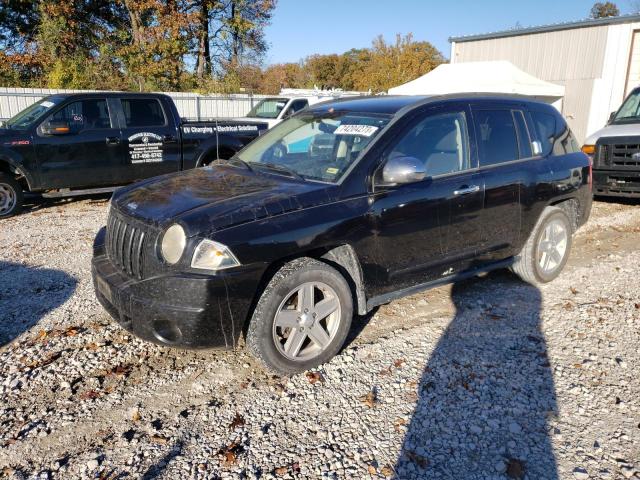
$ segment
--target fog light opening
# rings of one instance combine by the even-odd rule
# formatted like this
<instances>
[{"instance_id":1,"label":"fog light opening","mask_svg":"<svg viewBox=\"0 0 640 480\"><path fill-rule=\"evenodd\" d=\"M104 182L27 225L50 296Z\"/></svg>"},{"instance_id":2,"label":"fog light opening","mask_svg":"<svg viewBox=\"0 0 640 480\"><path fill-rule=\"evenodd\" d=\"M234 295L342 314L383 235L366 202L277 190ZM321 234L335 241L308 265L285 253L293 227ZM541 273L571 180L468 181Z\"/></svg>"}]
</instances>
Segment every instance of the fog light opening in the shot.
<instances>
[{"instance_id":1,"label":"fog light opening","mask_svg":"<svg viewBox=\"0 0 640 480\"><path fill-rule=\"evenodd\" d=\"M182 334L180 329L173 323L166 320L157 320L153 322L153 333L156 338L163 343L170 344L174 344L179 342L182 338Z\"/></svg>"}]
</instances>

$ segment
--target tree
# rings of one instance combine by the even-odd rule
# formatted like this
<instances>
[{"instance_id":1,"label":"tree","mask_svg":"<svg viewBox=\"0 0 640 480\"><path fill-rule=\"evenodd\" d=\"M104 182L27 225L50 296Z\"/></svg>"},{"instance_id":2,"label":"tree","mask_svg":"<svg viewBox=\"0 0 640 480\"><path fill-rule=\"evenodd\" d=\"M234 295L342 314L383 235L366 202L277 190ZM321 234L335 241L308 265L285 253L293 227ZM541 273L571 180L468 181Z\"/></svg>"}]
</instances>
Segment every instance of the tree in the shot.
<instances>
[{"instance_id":1,"label":"tree","mask_svg":"<svg viewBox=\"0 0 640 480\"><path fill-rule=\"evenodd\" d=\"M618 8L614 3L608 1L606 2L596 2L593 6L590 12L590 17L595 19L609 17L619 16L620 12Z\"/></svg>"}]
</instances>

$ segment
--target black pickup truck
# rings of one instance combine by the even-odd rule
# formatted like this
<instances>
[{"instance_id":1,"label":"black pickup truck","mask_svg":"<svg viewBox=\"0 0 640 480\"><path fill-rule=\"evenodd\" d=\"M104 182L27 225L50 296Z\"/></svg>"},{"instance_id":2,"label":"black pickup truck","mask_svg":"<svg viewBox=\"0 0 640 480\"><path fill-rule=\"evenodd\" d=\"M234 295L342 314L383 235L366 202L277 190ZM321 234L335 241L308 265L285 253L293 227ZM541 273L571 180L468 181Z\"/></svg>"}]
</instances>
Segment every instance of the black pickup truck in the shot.
<instances>
[{"instance_id":1,"label":"black pickup truck","mask_svg":"<svg viewBox=\"0 0 640 480\"><path fill-rule=\"evenodd\" d=\"M258 138L226 163L148 180L115 192L107 226L98 233L94 245L93 275L97 298L120 325L138 336L164 345L194 348L235 346L243 334L249 350L267 367L279 373L299 372L327 361L340 350L348 334L352 318L399 297L498 268L510 268L528 283L546 283L560 274L570 253L572 234L588 220L592 199L590 161L579 149L563 117L550 105L514 98L456 95L440 97L384 97L348 99L318 104L300 112Z\"/></svg>"},{"instance_id":2,"label":"black pickup truck","mask_svg":"<svg viewBox=\"0 0 640 480\"><path fill-rule=\"evenodd\" d=\"M32 105L4 123L0 129L0 219L20 212L24 192L37 192L50 197L112 190L114 186L119 186L150 177L206 165L215 159L228 159L268 128L267 122L237 121L186 122L182 120L171 98L163 94L98 92L49 96Z\"/></svg>"}]
</instances>

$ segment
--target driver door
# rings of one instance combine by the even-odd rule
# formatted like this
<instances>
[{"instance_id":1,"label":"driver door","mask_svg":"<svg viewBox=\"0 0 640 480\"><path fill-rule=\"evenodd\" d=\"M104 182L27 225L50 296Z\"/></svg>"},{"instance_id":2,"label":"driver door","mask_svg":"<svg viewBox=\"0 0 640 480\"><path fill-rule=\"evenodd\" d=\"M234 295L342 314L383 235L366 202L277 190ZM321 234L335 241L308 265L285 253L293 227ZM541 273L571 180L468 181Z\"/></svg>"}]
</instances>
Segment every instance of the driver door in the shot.
<instances>
[{"instance_id":1,"label":"driver door","mask_svg":"<svg viewBox=\"0 0 640 480\"><path fill-rule=\"evenodd\" d=\"M47 188L75 188L113 185L115 181L114 175L121 161L120 130L116 127L114 117L110 111L106 98L85 98L65 104L48 116L38 129L34 139L36 153L40 167L42 182ZM42 126L48 122L66 122L69 127L64 133L53 135L43 133Z\"/></svg>"},{"instance_id":2,"label":"driver door","mask_svg":"<svg viewBox=\"0 0 640 480\"><path fill-rule=\"evenodd\" d=\"M370 214L375 223L377 255L382 278L378 279L374 294L379 295L452 275L470 267L481 241L480 219L483 206L484 188L477 170L477 158L469 132L471 125L469 108L465 105L430 109L412 121L393 146L388 149L385 161L396 156L414 157L424 164L428 176L423 181L392 187L377 188L371 207ZM382 172L379 168L376 177Z\"/></svg>"}]
</instances>

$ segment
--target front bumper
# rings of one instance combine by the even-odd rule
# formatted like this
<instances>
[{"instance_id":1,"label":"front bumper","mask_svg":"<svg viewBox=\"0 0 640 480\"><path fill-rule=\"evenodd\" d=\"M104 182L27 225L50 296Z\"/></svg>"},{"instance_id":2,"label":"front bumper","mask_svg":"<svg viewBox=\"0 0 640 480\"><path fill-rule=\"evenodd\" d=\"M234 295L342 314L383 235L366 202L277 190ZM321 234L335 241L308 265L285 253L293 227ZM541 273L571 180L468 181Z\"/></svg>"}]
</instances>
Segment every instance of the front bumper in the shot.
<instances>
[{"instance_id":1,"label":"front bumper","mask_svg":"<svg viewBox=\"0 0 640 480\"><path fill-rule=\"evenodd\" d=\"M640 197L640 170L636 171L626 170L593 170L593 191L594 195L627 197Z\"/></svg>"},{"instance_id":2,"label":"front bumper","mask_svg":"<svg viewBox=\"0 0 640 480\"><path fill-rule=\"evenodd\" d=\"M95 248L92 263L92 274L96 296L107 312L126 330L141 338L161 345L185 348L231 348L236 345L248 316L262 274L255 268L245 268L234 271L228 270L215 275L180 273L158 276L142 280L133 279L123 273L112 264L102 248Z\"/></svg>"}]
</instances>

